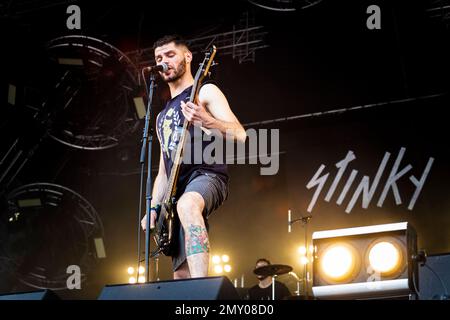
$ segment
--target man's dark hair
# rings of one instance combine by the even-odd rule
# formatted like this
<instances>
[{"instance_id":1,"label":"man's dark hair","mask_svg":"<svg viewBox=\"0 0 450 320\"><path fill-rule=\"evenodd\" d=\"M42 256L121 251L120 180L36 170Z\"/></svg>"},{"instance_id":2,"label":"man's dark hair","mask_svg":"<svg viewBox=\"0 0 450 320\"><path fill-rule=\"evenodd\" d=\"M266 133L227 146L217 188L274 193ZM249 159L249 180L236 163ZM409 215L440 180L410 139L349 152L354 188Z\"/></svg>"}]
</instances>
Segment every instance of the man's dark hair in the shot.
<instances>
[{"instance_id":1,"label":"man's dark hair","mask_svg":"<svg viewBox=\"0 0 450 320\"><path fill-rule=\"evenodd\" d=\"M176 46L180 45L184 46L189 49L189 47L186 40L179 35L175 34L171 35L166 35L160 38L154 42L153 46L153 50L154 50L158 47L174 42Z\"/></svg>"},{"instance_id":2,"label":"man's dark hair","mask_svg":"<svg viewBox=\"0 0 450 320\"><path fill-rule=\"evenodd\" d=\"M260 262L266 262L269 266L271 263L268 259L262 258L260 258L256 261L255 265L259 263Z\"/></svg>"}]
</instances>

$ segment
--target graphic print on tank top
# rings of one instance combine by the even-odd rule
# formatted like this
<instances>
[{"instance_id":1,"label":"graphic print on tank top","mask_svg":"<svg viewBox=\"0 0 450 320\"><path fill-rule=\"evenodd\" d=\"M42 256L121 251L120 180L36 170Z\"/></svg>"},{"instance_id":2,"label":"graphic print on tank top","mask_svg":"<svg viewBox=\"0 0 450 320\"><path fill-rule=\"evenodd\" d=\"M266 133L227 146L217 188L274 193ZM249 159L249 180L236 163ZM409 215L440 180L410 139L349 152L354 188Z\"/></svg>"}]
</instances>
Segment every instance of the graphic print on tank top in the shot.
<instances>
[{"instance_id":1,"label":"graphic print on tank top","mask_svg":"<svg viewBox=\"0 0 450 320\"><path fill-rule=\"evenodd\" d=\"M181 112L173 107L170 107L166 112L166 113L161 115L160 124L161 129L162 133L161 137L161 144L164 155L167 158L172 158L172 156L176 150L179 142L183 124L180 114Z\"/></svg>"}]
</instances>

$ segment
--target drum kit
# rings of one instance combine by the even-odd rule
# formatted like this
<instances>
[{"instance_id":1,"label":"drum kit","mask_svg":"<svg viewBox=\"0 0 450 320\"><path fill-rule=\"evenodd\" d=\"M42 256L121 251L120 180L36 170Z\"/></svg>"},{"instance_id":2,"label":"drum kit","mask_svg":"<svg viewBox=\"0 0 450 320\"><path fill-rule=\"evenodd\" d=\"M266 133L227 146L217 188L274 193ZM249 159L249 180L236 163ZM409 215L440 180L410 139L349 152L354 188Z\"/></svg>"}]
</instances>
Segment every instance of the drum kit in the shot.
<instances>
[{"instance_id":1,"label":"drum kit","mask_svg":"<svg viewBox=\"0 0 450 320\"><path fill-rule=\"evenodd\" d=\"M307 276L307 267L305 263L304 275L302 281L293 271L292 273L293 268L289 265L277 264L270 264L256 268L253 272L255 275L269 277L267 276L272 276L272 299L275 300L275 280L278 276L286 274L290 274L296 279L297 283L297 293L300 297L300 292L299 283L303 281L303 288L304 294L303 298L308 299ZM288 233L292 232L292 225L297 222L301 222L304 227L304 238L305 248L308 248L307 243L307 231L306 227L309 221L312 217L311 215L307 216L303 216L297 219L292 219L292 213L290 208L288 211Z\"/></svg>"},{"instance_id":2,"label":"drum kit","mask_svg":"<svg viewBox=\"0 0 450 320\"><path fill-rule=\"evenodd\" d=\"M266 277L271 276L272 278L272 300L275 300L275 280L278 276L286 274L291 273L293 269L291 266L279 264L269 264L271 265L262 266L257 268L253 271L255 275L264 276Z\"/></svg>"}]
</instances>

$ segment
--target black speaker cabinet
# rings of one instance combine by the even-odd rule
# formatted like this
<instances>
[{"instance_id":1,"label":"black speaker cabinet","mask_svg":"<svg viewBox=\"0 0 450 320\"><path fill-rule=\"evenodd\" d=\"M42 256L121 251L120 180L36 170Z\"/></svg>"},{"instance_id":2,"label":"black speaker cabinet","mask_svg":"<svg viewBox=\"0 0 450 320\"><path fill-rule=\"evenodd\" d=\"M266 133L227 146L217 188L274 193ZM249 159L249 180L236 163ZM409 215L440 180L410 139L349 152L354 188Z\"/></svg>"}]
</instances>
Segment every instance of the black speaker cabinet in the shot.
<instances>
[{"instance_id":1,"label":"black speaker cabinet","mask_svg":"<svg viewBox=\"0 0 450 320\"><path fill-rule=\"evenodd\" d=\"M22 292L5 294L1 294L0 296L0 300L59 300L58 296L52 291L50 290L37 290L39 291L27 292Z\"/></svg>"},{"instance_id":2,"label":"black speaker cabinet","mask_svg":"<svg viewBox=\"0 0 450 320\"><path fill-rule=\"evenodd\" d=\"M97 300L239 300L239 296L234 286L227 277L206 277L204 278L199 278L151 282L143 284L135 284L111 285L105 286Z\"/></svg>"},{"instance_id":3,"label":"black speaker cabinet","mask_svg":"<svg viewBox=\"0 0 450 320\"><path fill-rule=\"evenodd\" d=\"M419 273L419 291L421 300L446 300L450 299L449 293L450 291L450 253L443 253L445 254L432 255L427 257L426 266L420 266Z\"/></svg>"}]
</instances>

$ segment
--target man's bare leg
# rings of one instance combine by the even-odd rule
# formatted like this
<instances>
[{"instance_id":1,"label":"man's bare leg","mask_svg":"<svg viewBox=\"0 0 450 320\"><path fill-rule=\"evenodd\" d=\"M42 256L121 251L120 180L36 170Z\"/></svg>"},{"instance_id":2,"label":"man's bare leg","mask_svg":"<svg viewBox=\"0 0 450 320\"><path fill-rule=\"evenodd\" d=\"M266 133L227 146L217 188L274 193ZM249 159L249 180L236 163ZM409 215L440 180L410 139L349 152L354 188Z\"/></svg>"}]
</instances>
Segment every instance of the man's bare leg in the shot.
<instances>
[{"instance_id":1,"label":"man's bare leg","mask_svg":"<svg viewBox=\"0 0 450 320\"><path fill-rule=\"evenodd\" d=\"M182 279L189 278L191 277L188 264L186 260L174 273L174 279Z\"/></svg>"},{"instance_id":2,"label":"man's bare leg","mask_svg":"<svg viewBox=\"0 0 450 320\"><path fill-rule=\"evenodd\" d=\"M187 262L189 267L190 277L204 277L208 276L209 258L209 252L210 248L208 235L202 214L205 204L202 196L196 192L187 192L180 198L177 205L177 209L180 220L185 232L185 238Z\"/></svg>"}]
</instances>

